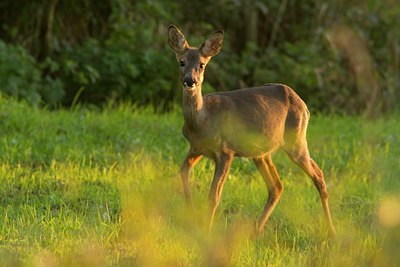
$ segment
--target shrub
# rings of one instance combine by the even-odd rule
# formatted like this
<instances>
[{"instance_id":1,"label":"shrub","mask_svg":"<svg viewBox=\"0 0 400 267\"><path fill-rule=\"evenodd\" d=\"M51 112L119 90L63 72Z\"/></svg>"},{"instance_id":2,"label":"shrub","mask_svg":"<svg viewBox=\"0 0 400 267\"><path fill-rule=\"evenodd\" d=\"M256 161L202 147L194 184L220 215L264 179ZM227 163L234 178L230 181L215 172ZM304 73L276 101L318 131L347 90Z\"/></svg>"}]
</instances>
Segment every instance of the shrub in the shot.
<instances>
[{"instance_id":1,"label":"shrub","mask_svg":"<svg viewBox=\"0 0 400 267\"><path fill-rule=\"evenodd\" d=\"M173 88L171 67L173 63L167 56L169 51L148 47L140 49L133 43L127 45L123 42L117 42L110 38L104 42L100 42L91 38L80 47L72 48L67 48L61 55L61 69L60 77L65 85L66 95L64 103L68 105L72 102L79 89L84 88L80 100L91 103L103 103L111 98L114 100L129 100L138 104L145 104L152 103L157 105L171 103L174 97L172 92Z\"/></svg>"},{"instance_id":2,"label":"shrub","mask_svg":"<svg viewBox=\"0 0 400 267\"><path fill-rule=\"evenodd\" d=\"M6 44L0 40L0 91L8 95L14 96L19 99L23 99L33 105L37 105L43 102L51 105L60 100L63 94L61 81L53 79L49 75L45 75L43 70L48 68L56 63L48 60L40 66L36 61L25 49L17 45Z\"/></svg>"}]
</instances>

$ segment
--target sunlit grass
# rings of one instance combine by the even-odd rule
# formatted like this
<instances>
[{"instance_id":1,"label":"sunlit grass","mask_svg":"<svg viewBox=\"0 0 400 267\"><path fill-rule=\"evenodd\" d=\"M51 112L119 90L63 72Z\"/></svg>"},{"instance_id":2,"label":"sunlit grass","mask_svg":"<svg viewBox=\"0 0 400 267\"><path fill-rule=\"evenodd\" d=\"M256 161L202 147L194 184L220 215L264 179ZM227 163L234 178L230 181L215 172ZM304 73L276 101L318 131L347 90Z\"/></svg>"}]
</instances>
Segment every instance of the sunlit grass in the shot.
<instances>
[{"instance_id":1,"label":"sunlit grass","mask_svg":"<svg viewBox=\"0 0 400 267\"><path fill-rule=\"evenodd\" d=\"M179 112L157 115L148 110L139 110L129 105L99 111L82 108L66 111L50 111L35 109L14 101L0 98L0 225L0 263L12 266L97 266L112 265L135 266L187 266L194 265L217 266L229 265L240 266L399 266L400 228L399 202L400 194L400 118L394 115L371 122L358 117L312 116L308 137L311 154L324 170L328 186L332 215L338 234L335 240L327 240L327 229L318 195L309 178L282 153L278 152L274 159L285 188L281 199L267 224L265 233L259 238L251 237L252 228L267 199L267 189L251 160L235 159L225 186L212 233L207 232L207 196L214 167L209 160L202 160L193 172L191 180L195 210L186 209L178 169L188 147L181 133L182 118Z\"/></svg>"}]
</instances>

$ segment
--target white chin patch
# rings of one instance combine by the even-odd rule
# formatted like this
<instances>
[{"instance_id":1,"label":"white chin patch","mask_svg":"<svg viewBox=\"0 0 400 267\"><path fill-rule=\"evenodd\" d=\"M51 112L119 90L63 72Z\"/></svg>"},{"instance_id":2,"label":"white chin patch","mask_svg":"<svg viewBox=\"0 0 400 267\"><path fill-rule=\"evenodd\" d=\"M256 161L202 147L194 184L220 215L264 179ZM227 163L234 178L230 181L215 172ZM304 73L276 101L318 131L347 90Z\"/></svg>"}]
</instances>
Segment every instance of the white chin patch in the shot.
<instances>
[{"instance_id":1,"label":"white chin patch","mask_svg":"<svg viewBox=\"0 0 400 267\"><path fill-rule=\"evenodd\" d=\"M184 85L184 88L189 91L194 91L196 88L196 86L194 85L190 87L191 86L188 86Z\"/></svg>"}]
</instances>

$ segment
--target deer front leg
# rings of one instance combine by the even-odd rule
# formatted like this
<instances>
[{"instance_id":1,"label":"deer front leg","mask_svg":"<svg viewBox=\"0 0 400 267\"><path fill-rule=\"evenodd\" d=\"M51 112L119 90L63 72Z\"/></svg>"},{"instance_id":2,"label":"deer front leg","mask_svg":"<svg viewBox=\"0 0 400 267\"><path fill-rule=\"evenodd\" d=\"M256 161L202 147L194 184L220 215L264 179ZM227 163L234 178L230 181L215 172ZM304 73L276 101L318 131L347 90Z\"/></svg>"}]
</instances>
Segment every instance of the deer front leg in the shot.
<instances>
[{"instance_id":1,"label":"deer front leg","mask_svg":"<svg viewBox=\"0 0 400 267\"><path fill-rule=\"evenodd\" d=\"M191 195L189 183L189 177L191 169L195 166L202 157L203 156L193 153L190 149L184 161L181 166L180 171L184 192L186 202L188 206L192 206Z\"/></svg>"},{"instance_id":2,"label":"deer front leg","mask_svg":"<svg viewBox=\"0 0 400 267\"><path fill-rule=\"evenodd\" d=\"M227 154L222 154L217 156L215 160L215 171L209 194L209 202L210 214L209 231L211 231L214 217L217 207L220 201L222 189L230 168L233 157L233 155Z\"/></svg>"}]
</instances>

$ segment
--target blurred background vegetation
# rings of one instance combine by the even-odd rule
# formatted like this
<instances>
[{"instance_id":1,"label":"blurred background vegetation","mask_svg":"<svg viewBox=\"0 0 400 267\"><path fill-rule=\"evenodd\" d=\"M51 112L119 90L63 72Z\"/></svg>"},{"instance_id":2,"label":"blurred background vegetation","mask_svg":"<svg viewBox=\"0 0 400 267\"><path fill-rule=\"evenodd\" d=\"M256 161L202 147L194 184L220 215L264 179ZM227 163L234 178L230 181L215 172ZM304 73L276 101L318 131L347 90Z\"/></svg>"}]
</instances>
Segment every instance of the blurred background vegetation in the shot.
<instances>
[{"instance_id":1,"label":"blurred background vegetation","mask_svg":"<svg viewBox=\"0 0 400 267\"><path fill-rule=\"evenodd\" d=\"M397 108L400 97L400 7L398 0L340 0L334 1L312 0L205 0L201 1L161 0L136 1L130 0L71 0L67 1L51 0L20 1L2 0L0 6L0 91L37 105L53 107L70 106L79 96L79 101L100 106L111 101L128 101L141 105L153 104L160 110L167 110L179 102L181 90L178 80L178 68L173 54L167 44L167 28L172 23L181 28L191 45L197 46L216 29L224 29L226 37L222 51L208 67L204 88L206 92L229 90L271 82L286 83L295 89L314 111L374 115Z\"/></svg>"}]
</instances>

